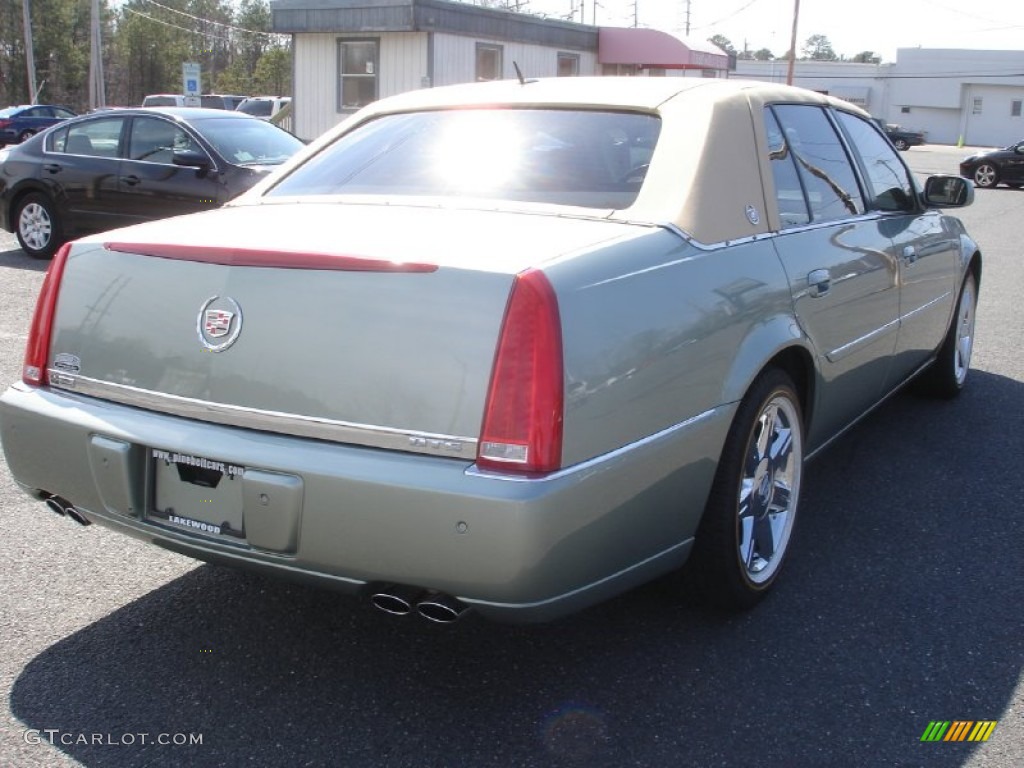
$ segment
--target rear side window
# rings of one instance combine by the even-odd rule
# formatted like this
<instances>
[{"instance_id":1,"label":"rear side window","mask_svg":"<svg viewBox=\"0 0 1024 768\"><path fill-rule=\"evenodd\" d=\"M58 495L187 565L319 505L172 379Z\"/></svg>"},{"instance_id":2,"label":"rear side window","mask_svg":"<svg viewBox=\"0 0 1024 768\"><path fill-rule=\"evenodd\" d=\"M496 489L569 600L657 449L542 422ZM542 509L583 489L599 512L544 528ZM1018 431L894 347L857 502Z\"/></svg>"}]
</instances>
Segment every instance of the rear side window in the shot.
<instances>
[{"instance_id":1,"label":"rear side window","mask_svg":"<svg viewBox=\"0 0 1024 768\"><path fill-rule=\"evenodd\" d=\"M47 148L51 151L77 155L116 158L120 155L121 134L125 118L104 118L79 123L53 133L49 136Z\"/></svg>"},{"instance_id":2,"label":"rear side window","mask_svg":"<svg viewBox=\"0 0 1024 768\"><path fill-rule=\"evenodd\" d=\"M770 108L776 120L776 128L785 144L783 152L792 158L809 210L811 222L836 220L862 214L865 208L854 170L837 134L822 108L808 105L776 105Z\"/></svg>"},{"instance_id":3,"label":"rear side window","mask_svg":"<svg viewBox=\"0 0 1024 768\"><path fill-rule=\"evenodd\" d=\"M916 209L916 191L911 177L902 161L887 139L873 126L862 118L841 111L836 113L839 121L863 163L869 189L871 207L882 211L912 211Z\"/></svg>"},{"instance_id":4,"label":"rear side window","mask_svg":"<svg viewBox=\"0 0 1024 768\"><path fill-rule=\"evenodd\" d=\"M660 118L650 114L548 109L508 109L464 109L385 115L346 133L280 182L268 195L394 195L481 198L621 210L633 203L639 191L660 130Z\"/></svg>"}]
</instances>

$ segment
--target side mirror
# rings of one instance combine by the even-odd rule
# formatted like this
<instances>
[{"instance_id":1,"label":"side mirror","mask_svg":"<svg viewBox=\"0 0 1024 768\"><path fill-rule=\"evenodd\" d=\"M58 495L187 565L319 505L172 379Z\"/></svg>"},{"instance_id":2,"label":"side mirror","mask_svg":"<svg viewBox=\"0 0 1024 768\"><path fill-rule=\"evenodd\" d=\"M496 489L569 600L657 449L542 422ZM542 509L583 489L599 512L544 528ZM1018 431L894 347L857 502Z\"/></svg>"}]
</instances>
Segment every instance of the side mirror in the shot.
<instances>
[{"instance_id":1,"label":"side mirror","mask_svg":"<svg viewBox=\"0 0 1024 768\"><path fill-rule=\"evenodd\" d=\"M173 154L173 164L186 167L194 167L201 170L208 170L211 166L211 159L203 152L195 150L176 150Z\"/></svg>"},{"instance_id":2,"label":"side mirror","mask_svg":"<svg viewBox=\"0 0 1024 768\"><path fill-rule=\"evenodd\" d=\"M944 175L939 175L926 178L924 189L924 200L927 206L942 208L962 207L972 204L974 200L974 186L971 181L960 176Z\"/></svg>"}]
</instances>

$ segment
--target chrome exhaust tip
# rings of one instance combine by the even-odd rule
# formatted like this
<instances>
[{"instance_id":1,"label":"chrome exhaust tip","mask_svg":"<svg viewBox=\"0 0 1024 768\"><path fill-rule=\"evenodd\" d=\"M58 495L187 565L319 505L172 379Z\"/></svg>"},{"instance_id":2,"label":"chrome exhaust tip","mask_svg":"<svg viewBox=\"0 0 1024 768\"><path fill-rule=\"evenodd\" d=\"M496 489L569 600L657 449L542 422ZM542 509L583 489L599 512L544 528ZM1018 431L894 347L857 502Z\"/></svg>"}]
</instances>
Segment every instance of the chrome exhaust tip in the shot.
<instances>
[{"instance_id":1,"label":"chrome exhaust tip","mask_svg":"<svg viewBox=\"0 0 1024 768\"><path fill-rule=\"evenodd\" d=\"M61 504L59 497L51 496L45 499L45 505L52 511L61 516L66 516L66 510L65 506Z\"/></svg>"},{"instance_id":2,"label":"chrome exhaust tip","mask_svg":"<svg viewBox=\"0 0 1024 768\"><path fill-rule=\"evenodd\" d=\"M467 606L455 598L441 593L430 593L427 597L419 601L416 606L418 613L424 618L435 623L448 624L456 622L466 613Z\"/></svg>"},{"instance_id":3,"label":"chrome exhaust tip","mask_svg":"<svg viewBox=\"0 0 1024 768\"><path fill-rule=\"evenodd\" d=\"M408 615L416 604L418 599L424 592L420 589L399 585L386 585L370 596L370 601L373 606L386 613L397 616Z\"/></svg>"},{"instance_id":4,"label":"chrome exhaust tip","mask_svg":"<svg viewBox=\"0 0 1024 768\"><path fill-rule=\"evenodd\" d=\"M65 509L66 515L77 523L83 526L87 526L91 525L91 521L87 518L78 510L74 506L69 504Z\"/></svg>"},{"instance_id":5,"label":"chrome exhaust tip","mask_svg":"<svg viewBox=\"0 0 1024 768\"><path fill-rule=\"evenodd\" d=\"M62 516L66 516L83 526L91 525L91 522L67 500L55 495L50 495L45 499L45 503L48 508L54 512Z\"/></svg>"}]
</instances>

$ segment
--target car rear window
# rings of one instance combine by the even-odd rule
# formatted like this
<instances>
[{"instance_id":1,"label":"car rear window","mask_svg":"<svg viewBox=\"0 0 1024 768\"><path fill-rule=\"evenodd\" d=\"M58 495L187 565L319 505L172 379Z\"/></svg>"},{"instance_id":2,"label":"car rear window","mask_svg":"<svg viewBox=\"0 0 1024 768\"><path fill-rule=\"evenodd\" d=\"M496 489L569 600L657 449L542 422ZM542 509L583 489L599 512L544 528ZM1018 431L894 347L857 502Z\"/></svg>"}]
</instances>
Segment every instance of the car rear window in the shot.
<instances>
[{"instance_id":1,"label":"car rear window","mask_svg":"<svg viewBox=\"0 0 1024 768\"><path fill-rule=\"evenodd\" d=\"M271 116L273 104L272 100L246 100L236 107L237 111L259 117L266 117Z\"/></svg>"},{"instance_id":2,"label":"car rear window","mask_svg":"<svg viewBox=\"0 0 1024 768\"><path fill-rule=\"evenodd\" d=\"M650 114L580 110L491 108L448 110L389 115L373 120L344 135L294 171L269 192L270 196L334 195L338 194L432 196L494 199L620 210L634 203L660 131L660 118Z\"/></svg>"}]
</instances>

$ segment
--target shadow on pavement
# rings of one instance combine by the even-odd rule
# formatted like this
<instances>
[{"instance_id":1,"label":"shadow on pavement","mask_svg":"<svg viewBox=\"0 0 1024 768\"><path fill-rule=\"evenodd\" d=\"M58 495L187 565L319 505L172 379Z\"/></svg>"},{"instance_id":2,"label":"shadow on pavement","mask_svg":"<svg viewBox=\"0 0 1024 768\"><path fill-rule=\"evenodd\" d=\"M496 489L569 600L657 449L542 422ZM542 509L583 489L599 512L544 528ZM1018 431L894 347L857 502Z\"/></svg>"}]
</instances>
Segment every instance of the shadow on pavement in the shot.
<instances>
[{"instance_id":1,"label":"shadow on pavement","mask_svg":"<svg viewBox=\"0 0 1024 768\"><path fill-rule=\"evenodd\" d=\"M0 266L39 272L45 272L49 265L50 260L33 259L28 256L20 249L12 249L14 250L0 251Z\"/></svg>"},{"instance_id":2,"label":"shadow on pavement","mask_svg":"<svg viewBox=\"0 0 1024 768\"><path fill-rule=\"evenodd\" d=\"M415 618L392 619L352 599L209 566L198 568L57 643L31 661L13 686L10 709L28 729L59 729L62 735L202 733L201 746L70 744L59 747L84 766L173 765L218 766L601 766L960 766L975 750L996 749L1004 719L987 744L920 743L930 720L1001 720L1024 668L1019 464L1024 423L1024 385L1004 377L973 371L970 389L956 402L935 402L901 394L809 467L793 556L778 590L756 610L736 617L707 614L678 601L667 583L655 584L557 623L526 627L496 625L471 617L452 627L437 627Z\"/></svg>"}]
</instances>

